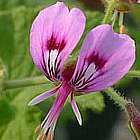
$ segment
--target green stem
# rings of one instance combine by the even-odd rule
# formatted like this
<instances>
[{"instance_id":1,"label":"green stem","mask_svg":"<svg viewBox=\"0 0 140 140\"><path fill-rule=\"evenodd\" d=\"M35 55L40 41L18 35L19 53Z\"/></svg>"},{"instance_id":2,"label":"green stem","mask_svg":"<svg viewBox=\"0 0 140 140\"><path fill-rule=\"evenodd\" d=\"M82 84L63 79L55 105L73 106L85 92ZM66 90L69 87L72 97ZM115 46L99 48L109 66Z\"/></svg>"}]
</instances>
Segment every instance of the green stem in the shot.
<instances>
[{"instance_id":1,"label":"green stem","mask_svg":"<svg viewBox=\"0 0 140 140\"><path fill-rule=\"evenodd\" d=\"M40 76L38 77L34 77L22 79L16 80L7 80L3 81L4 90L5 89L9 89L18 88L30 86L36 85L45 84L48 82L47 78L44 76Z\"/></svg>"},{"instance_id":2,"label":"green stem","mask_svg":"<svg viewBox=\"0 0 140 140\"><path fill-rule=\"evenodd\" d=\"M7 89L20 88L30 86L38 85L42 84L46 84L48 81L46 77L44 76L40 76L36 77L33 77L21 79L13 80L3 80L3 81L2 85L4 86L3 89ZM127 77L134 78L132 77L140 78L140 71L134 70L133 71L129 71L129 73L125 76Z\"/></svg>"},{"instance_id":3,"label":"green stem","mask_svg":"<svg viewBox=\"0 0 140 140\"><path fill-rule=\"evenodd\" d=\"M125 76L130 77L140 78L140 71L134 70L133 71L129 71L129 73Z\"/></svg>"},{"instance_id":4,"label":"green stem","mask_svg":"<svg viewBox=\"0 0 140 140\"><path fill-rule=\"evenodd\" d=\"M23 79L15 80L4 80L3 83L4 88L2 89L7 89L20 88L30 86L38 85L42 84L46 84L48 81L46 77L44 76L39 76L37 77L32 77ZM133 70L135 71L130 71L127 75L126 77L135 77L140 78L140 71L139 71Z\"/></svg>"},{"instance_id":5,"label":"green stem","mask_svg":"<svg viewBox=\"0 0 140 140\"><path fill-rule=\"evenodd\" d=\"M113 12L116 5L116 0L108 0L107 6L104 18L102 23L104 24L109 23L111 18L112 18Z\"/></svg>"},{"instance_id":6,"label":"green stem","mask_svg":"<svg viewBox=\"0 0 140 140\"><path fill-rule=\"evenodd\" d=\"M113 88L109 88L105 90L104 91L115 103L116 104L120 107L121 107L121 109L125 110L125 106L127 102L126 101L124 98L125 97L120 96L119 93L117 93Z\"/></svg>"}]
</instances>

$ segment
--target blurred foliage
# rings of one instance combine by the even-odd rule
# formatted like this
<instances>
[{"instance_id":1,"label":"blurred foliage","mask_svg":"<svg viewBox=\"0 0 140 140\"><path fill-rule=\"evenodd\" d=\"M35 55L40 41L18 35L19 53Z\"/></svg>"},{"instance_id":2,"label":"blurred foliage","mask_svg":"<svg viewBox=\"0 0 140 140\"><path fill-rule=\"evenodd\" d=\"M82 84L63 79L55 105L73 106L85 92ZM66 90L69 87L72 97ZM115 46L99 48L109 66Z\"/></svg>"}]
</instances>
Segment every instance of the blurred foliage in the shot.
<instances>
[{"instance_id":1,"label":"blurred foliage","mask_svg":"<svg viewBox=\"0 0 140 140\"><path fill-rule=\"evenodd\" d=\"M133 13L128 14L126 18L126 22L129 27L129 29L128 29L131 36L133 36L131 37L135 39L137 48L135 49L137 49L136 53L137 57L137 59L135 63L136 63L135 66L136 69L140 70L140 61L139 63L140 57L140 20L139 16L140 10L140 5L133 5L132 12Z\"/></svg>"},{"instance_id":2,"label":"blurred foliage","mask_svg":"<svg viewBox=\"0 0 140 140\"><path fill-rule=\"evenodd\" d=\"M10 9L14 7L21 6L31 7L46 4L44 5L49 4L56 1L57 0L45 0L47 1L41 0L1 0L0 3L0 8L1 10Z\"/></svg>"},{"instance_id":3,"label":"blurred foliage","mask_svg":"<svg viewBox=\"0 0 140 140\"><path fill-rule=\"evenodd\" d=\"M4 0L0 0L0 56L2 60L2 63L0 63L0 69L1 65L5 64L4 66L7 70L8 75L7 78L10 79L18 79L26 77L36 76L41 74L34 65L32 61L31 57L29 53L29 35L31 24L38 12L43 7L49 4L54 2L56 0ZM48 83L43 85L32 87L24 88L20 89L8 90L2 93L0 97L0 140L31 140L35 138L34 131L35 127L38 125L45 115L52 104L55 98L50 98L50 99L40 104L36 107L28 107L27 105L30 100L38 94L50 89L53 86ZM101 113L105 107L104 103L104 99L101 93L97 93L76 97L78 104L83 115L85 115L85 110L90 109L96 113ZM75 59L78 53L83 40L88 31L92 29L96 25L100 24L103 18L103 13L90 11L86 10L87 22L86 29L81 41L80 41L71 58ZM140 34L139 27L133 25L133 14L130 14L127 19L132 18L130 24L128 24L128 30L131 35L136 39L137 45L137 49L139 50L140 38L139 39ZM59 125L63 124L65 122L69 119L75 119L70 106L69 103L67 103L62 113ZM134 17L138 18L140 10L138 10ZM136 64L136 68L139 68L140 64L137 60ZM137 20L135 25L140 24L140 20ZM140 57L140 50L138 54ZM72 8L74 5L72 3ZM79 2L77 5L79 6ZM70 1L67 2L70 3Z\"/></svg>"},{"instance_id":4,"label":"blurred foliage","mask_svg":"<svg viewBox=\"0 0 140 140\"><path fill-rule=\"evenodd\" d=\"M42 7L38 5L37 0L35 3L30 1L25 1L14 0L8 1L2 0L0 3L1 10L0 13L0 56L2 60L2 63L4 63L8 73L8 79L18 79L26 77L40 75L41 73L37 70L32 61L31 57L29 53L29 35L31 24L35 16ZM35 138L34 130L37 125L38 125L50 106L52 105L54 99L53 98L40 104L36 107L28 107L27 105L30 100L36 95L48 90L52 87L48 82L46 85L40 85L40 86L24 88L20 89L8 90L2 93L0 97L0 139L3 140L30 140ZM99 113L103 110L104 106L104 102L103 98L101 94L90 94L83 97L76 97L79 106L82 111L82 114L84 114L86 108L90 108L94 111ZM87 21L86 32L90 30L93 26L97 25L101 22L103 15L98 12L92 13L87 10L86 16L87 14ZM67 104L62 117L62 122L67 121L67 119L72 117L73 114L70 112L64 113L69 109L71 105ZM75 49L73 57L75 57L79 50L79 48ZM31 8L30 5L35 5L35 8ZM81 43L80 41L79 47Z\"/></svg>"},{"instance_id":5,"label":"blurred foliage","mask_svg":"<svg viewBox=\"0 0 140 140\"><path fill-rule=\"evenodd\" d=\"M83 4L85 8L92 9L90 10L95 10L104 11L104 0L93 0L95 1L91 0L80 0Z\"/></svg>"}]
</instances>

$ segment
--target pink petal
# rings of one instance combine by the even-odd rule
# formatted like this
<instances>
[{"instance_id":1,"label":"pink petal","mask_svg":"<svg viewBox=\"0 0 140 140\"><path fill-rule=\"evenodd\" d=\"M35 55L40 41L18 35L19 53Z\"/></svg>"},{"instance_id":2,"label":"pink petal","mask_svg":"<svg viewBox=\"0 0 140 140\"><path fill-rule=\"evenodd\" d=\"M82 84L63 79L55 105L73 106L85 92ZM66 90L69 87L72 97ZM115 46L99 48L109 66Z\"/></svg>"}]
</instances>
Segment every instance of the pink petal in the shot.
<instances>
[{"instance_id":1,"label":"pink petal","mask_svg":"<svg viewBox=\"0 0 140 140\"><path fill-rule=\"evenodd\" d=\"M66 84L65 84L61 86L59 90L59 92L60 92L53 105L48 114L42 123L42 126L45 134L48 130L48 129L52 127L57 120L63 108L64 104L65 103L67 98L71 92L71 88Z\"/></svg>"},{"instance_id":2,"label":"pink petal","mask_svg":"<svg viewBox=\"0 0 140 140\"><path fill-rule=\"evenodd\" d=\"M34 21L31 29L30 40L30 49L32 57L34 62L40 70L44 72L47 77L51 80L60 80L61 70L65 61L69 55L73 50L80 39L84 30L85 26L85 17L83 13L80 9L74 8L70 11L69 11L67 6L62 2L57 2L57 3L51 6L46 8L40 12Z\"/></svg>"},{"instance_id":3,"label":"pink petal","mask_svg":"<svg viewBox=\"0 0 140 140\"><path fill-rule=\"evenodd\" d=\"M93 29L87 36L84 42L80 52L80 56L79 56L77 65L72 80L72 82L77 90L80 91L90 92L102 90L113 85L114 84L124 76L129 70L132 66L135 60L135 44L133 40L127 35L114 33L111 26L109 25L100 25Z\"/></svg>"},{"instance_id":4,"label":"pink petal","mask_svg":"<svg viewBox=\"0 0 140 140\"><path fill-rule=\"evenodd\" d=\"M71 96L71 105L76 117L78 121L80 126L82 125L82 118L79 110L75 100L74 97L73 93Z\"/></svg>"},{"instance_id":5,"label":"pink petal","mask_svg":"<svg viewBox=\"0 0 140 140\"><path fill-rule=\"evenodd\" d=\"M31 100L28 105L31 106L35 105L41 102L50 97L54 96L60 87L59 85L58 87L56 87L53 89L44 93L43 93L40 95Z\"/></svg>"}]
</instances>

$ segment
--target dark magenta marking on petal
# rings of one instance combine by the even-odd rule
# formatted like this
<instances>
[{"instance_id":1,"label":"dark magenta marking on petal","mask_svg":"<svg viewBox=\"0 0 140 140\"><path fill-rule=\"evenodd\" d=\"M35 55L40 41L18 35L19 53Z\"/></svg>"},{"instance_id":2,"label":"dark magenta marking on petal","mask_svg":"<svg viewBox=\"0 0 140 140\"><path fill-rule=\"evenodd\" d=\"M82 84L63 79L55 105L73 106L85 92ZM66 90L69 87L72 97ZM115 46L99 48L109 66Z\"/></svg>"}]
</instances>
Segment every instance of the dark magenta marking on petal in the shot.
<instances>
[{"instance_id":1,"label":"dark magenta marking on petal","mask_svg":"<svg viewBox=\"0 0 140 140\"><path fill-rule=\"evenodd\" d=\"M92 85L94 84L92 83L91 85L91 82L102 75L103 75L104 72L100 71L104 66L106 62L105 58L104 60L103 57L99 57L99 55L95 53L93 53L85 59L83 67L81 73L80 71L79 75L77 71L76 77L74 81L72 81L72 83L77 89L84 90ZM89 74L89 77L84 77L90 65L94 63L95 65L95 70L93 70L93 74L92 72L90 76ZM84 68L85 62L87 62L88 63L86 68ZM95 76L94 75L98 70L99 72L100 73ZM82 78L82 82L81 80Z\"/></svg>"},{"instance_id":2,"label":"dark magenta marking on petal","mask_svg":"<svg viewBox=\"0 0 140 140\"><path fill-rule=\"evenodd\" d=\"M88 83L91 82L97 78L103 75L106 71L102 71L104 72L101 72L97 75L91 79L87 81Z\"/></svg>"},{"instance_id":3,"label":"dark magenta marking on petal","mask_svg":"<svg viewBox=\"0 0 140 140\"><path fill-rule=\"evenodd\" d=\"M75 85L84 75L88 67L88 65L85 71L84 68L85 61L84 59L84 63L82 67L82 71L80 71L80 74L78 70L76 73L76 75L74 81L72 81Z\"/></svg>"},{"instance_id":4,"label":"dark magenta marking on petal","mask_svg":"<svg viewBox=\"0 0 140 140\"><path fill-rule=\"evenodd\" d=\"M50 59L50 54L49 52L48 63L48 68L50 75L50 77L52 77L51 72Z\"/></svg>"},{"instance_id":5,"label":"dark magenta marking on petal","mask_svg":"<svg viewBox=\"0 0 140 140\"><path fill-rule=\"evenodd\" d=\"M60 71L60 67L61 61L62 60L58 59L60 53L64 48L66 46L66 42L65 39L59 40L57 39L57 35L56 37L53 33L51 37L48 41L47 39L46 43L42 46L42 55L43 61L42 63L43 69L49 79L51 79L51 81L57 80L61 80L59 79L58 78L58 74ZM58 53L55 60L53 67L50 65L51 59L50 61L51 57L50 59L51 50L52 52L53 50L57 50L58 52ZM45 52L47 52L48 50L48 55L50 56L47 56L47 63L46 60ZM48 68L45 66L48 65Z\"/></svg>"},{"instance_id":6,"label":"dark magenta marking on petal","mask_svg":"<svg viewBox=\"0 0 140 140\"><path fill-rule=\"evenodd\" d=\"M80 90L85 90L89 87L94 85L95 84L97 83L92 83L91 85L90 81L91 82L97 78L98 78L104 74L105 72L106 71L99 73L97 76L87 81L82 85L77 88Z\"/></svg>"},{"instance_id":7,"label":"dark magenta marking on petal","mask_svg":"<svg viewBox=\"0 0 140 140\"><path fill-rule=\"evenodd\" d=\"M44 59L45 55L44 57L43 47L42 49L42 62L40 62L43 69L46 77L50 80L52 81L50 77L46 67L45 58Z\"/></svg>"},{"instance_id":8,"label":"dark magenta marking on petal","mask_svg":"<svg viewBox=\"0 0 140 140\"><path fill-rule=\"evenodd\" d=\"M96 70L100 69L105 65L106 61L106 60L101 57L100 58L98 53L96 54L97 53L92 53L87 59L87 60L89 64L94 63L95 64L95 68Z\"/></svg>"},{"instance_id":9,"label":"dark magenta marking on petal","mask_svg":"<svg viewBox=\"0 0 140 140\"><path fill-rule=\"evenodd\" d=\"M61 59L58 59L58 61L57 61L55 61L55 68L57 69L55 69L57 74L58 72L59 74L60 70ZM57 60L58 57L58 55L56 59Z\"/></svg>"},{"instance_id":10,"label":"dark magenta marking on petal","mask_svg":"<svg viewBox=\"0 0 140 140\"><path fill-rule=\"evenodd\" d=\"M44 71L48 78L52 80L52 81L56 79L58 76L59 71L60 73L60 67L59 69L61 62L60 58L59 60L58 57L60 53L64 48L66 45L66 41L63 39L59 41L58 42L57 36L56 38L54 34L52 34L51 38L48 40L47 41L45 45L43 46L42 47L42 62L41 64ZM58 52L54 65L54 67L53 69L50 65L50 56L51 50L54 51L52 50L57 50ZM47 63L45 58L46 57L45 54L45 52L48 50L49 53L47 54L49 55L48 58ZM48 65L48 68L45 66Z\"/></svg>"},{"instance_id":11,"label":"dark magenta marking on petal","mask_svg":"<svg viewBox=\"0 0 140 140\"><path fill-rule=\"evenodd\" d=\"M60 40L58 43L57 38L58 37L56 37L52 34L51 38L48 40L47 39L46 45L48 46L46 46L48 50L55 50L55 49L59 51L60 52L63 50L66 45L66 43L65 39Z\"/></svg>"}]
</instances>

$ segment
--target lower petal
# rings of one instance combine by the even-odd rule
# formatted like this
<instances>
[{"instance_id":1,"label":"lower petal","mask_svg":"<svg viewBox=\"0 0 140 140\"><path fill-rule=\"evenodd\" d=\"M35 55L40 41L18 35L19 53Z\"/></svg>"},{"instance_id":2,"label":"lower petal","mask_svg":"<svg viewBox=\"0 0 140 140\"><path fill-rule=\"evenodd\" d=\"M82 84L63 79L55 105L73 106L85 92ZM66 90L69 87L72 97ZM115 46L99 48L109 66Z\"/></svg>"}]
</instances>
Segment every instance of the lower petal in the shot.
<instances>
[{"instance_id":1,"label":"lower petal","mask_svg":"<svg viewBox=\"0 0 140 140\"><path fill-rule=\"evenodd\" d=\"M42 134L40 135L44 135L49 139L47 140L52 140L53 138L55 126L59 117L60 114L67 99L67 98L71 92L73 90L66 84L64 84L60 87L58 96L55 101L53 105L48 114L44 120L41 125L42 129Z\"/></svg>"},{"instance_id":2,"label":"lower petal","mask_svg":"<svg viewBox=\"0 0 140 140\"><path fill-rule=\"evenodd\" d=\"M35 105L41 102L50 97L54 96L56 92L57 92L61 85L58 86L51 90L41 94L41 95L38 96L31 100L28 105L31 106Z\"/></svg>"},{"instance_id":3,"label":"lower petal","mask_svg":"<svg viewBox=\"0 0 140 140\"><path fill-rule=\"evenodd\" d=\"M73 93L72 95L71 93L71 105L76 117L78 121L80 126L82 125L82 118L79 110L75 100L74 97Z\"/></svg>"}]
</instances>

